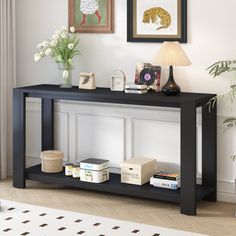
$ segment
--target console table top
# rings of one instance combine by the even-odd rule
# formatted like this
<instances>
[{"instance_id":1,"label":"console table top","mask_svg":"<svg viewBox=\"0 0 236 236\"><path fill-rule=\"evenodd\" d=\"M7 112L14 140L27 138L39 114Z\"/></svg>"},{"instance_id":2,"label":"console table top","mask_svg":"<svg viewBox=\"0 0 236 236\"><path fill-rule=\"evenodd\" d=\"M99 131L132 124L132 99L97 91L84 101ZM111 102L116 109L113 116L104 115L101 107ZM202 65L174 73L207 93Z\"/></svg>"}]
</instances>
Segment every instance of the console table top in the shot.
<instances>
[{"instance_id":1,"label":"console table top","mask_svg":"<svg viewBox=\"0 0 236 236\"><path fill-rule=\"evenodd\" d=\"M31 97L46 98L68 100L84 101L93 102L111 103L122 104L140 105L153 106L178 107L189 101L197 107L205 105L210 99L216 96L216 94L190 93L183 92L176 96L167 96L160 92L159 93L151 92L142 95L136 94L127 94L123 92L118 92L112 91L108 88L98 88L95 90L88 90L80 89L79 90L77 86L73 86L73 88L60 88L59 85L43 84L38 85L23 87L16 88L13 90L20 90L24 93L26 97Z\"/></svg>"}]
</instances>

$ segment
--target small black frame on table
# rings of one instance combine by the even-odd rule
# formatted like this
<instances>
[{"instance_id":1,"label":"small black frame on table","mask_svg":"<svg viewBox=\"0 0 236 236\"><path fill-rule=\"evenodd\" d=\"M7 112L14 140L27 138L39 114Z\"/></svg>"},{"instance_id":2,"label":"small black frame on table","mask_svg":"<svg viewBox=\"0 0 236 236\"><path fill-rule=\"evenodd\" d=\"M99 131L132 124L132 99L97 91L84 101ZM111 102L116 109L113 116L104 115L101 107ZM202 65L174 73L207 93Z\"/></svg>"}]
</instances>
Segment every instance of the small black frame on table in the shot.
<instances>
[{"instance_id":1,"label":"small black frame on table","mask_svg":"<svg viewBox=\"0 0 236 236\"><path fill-rule=\"evenodd\" d=\"M88 90L80 90L76 87L69 89L63 89L56 85L37 85L27 87L15 88L13 92L13 159L13 186L17 188L26 188L26 179L40 181L48 183L60 184L90 190L113 193L150 199L161 200L180 203L181 213L192 215L196 215L196 204L198 200L216 201L217 188L216 183L216 116L217 110L216 105L210 113L206 104L216 94L185 93L181 93L179 96L171 97L166 96L161 93L148 93L144 95L130 94L126 94L122 92L113 92L106 88L98 88L92 91ZM110 180L102 184L98 184L83 182L71 178L65 177L63 173L55 174L46 174L41 172L41 166L38 165L26 168L26 152L25 115L26 97L42 98L42 150L49 150L54 148L54 142L53 138L54 128L54 100L60 99L67 100L107 103L152 106L155 110L155 107L174 107L180 109L181 119L181 132L180 136L181 144L181 189L176 191L167 189L156 188L147 184L140 186L136 186L120 183L120 175L116 174L111 174ZM202 107L202 184L197 186L196 178L196 108Z\"/></svg>"}]
</instances>

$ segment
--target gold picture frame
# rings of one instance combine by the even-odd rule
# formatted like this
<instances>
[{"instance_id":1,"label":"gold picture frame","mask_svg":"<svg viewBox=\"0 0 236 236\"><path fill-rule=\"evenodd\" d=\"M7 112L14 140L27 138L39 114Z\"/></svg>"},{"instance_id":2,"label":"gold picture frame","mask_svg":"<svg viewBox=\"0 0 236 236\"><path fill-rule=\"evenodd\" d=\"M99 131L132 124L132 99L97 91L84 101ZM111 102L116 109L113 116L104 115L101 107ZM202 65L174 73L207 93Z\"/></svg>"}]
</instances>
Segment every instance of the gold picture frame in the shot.
<instances>
[{"instance_id":1,"label":"gold picture frame","mask_svg":"<svg viewBox=\"0 0 236 236\"><path fill-rule=\"evenodd\" d=\"M74 26L76 31L82 33L114 33L114 0L93 0L89 1L83 0L68 0L68 4L69 26Z\"/></svg>"}]
</instances>

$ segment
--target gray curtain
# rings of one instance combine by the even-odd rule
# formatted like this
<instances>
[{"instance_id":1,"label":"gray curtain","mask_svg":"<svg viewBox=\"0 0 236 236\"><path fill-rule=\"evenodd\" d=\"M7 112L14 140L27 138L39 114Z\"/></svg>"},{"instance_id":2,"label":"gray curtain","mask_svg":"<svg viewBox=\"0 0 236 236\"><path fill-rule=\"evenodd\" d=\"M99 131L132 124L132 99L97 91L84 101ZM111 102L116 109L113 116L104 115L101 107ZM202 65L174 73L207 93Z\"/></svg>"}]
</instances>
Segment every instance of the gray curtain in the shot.
<instances>
[{"instance_id":1,"label":"gray curtain","mask_svg":"<svg viewBox=\"0 0 236 236\"><path fill-rule=\"evenodd\" d=\"M8 174L12 171L12 111L12 89L15 85L15 62L16 58L15 53L15 0L0 0L0 179L6 178Z\"/></svg>"}]
</instances>

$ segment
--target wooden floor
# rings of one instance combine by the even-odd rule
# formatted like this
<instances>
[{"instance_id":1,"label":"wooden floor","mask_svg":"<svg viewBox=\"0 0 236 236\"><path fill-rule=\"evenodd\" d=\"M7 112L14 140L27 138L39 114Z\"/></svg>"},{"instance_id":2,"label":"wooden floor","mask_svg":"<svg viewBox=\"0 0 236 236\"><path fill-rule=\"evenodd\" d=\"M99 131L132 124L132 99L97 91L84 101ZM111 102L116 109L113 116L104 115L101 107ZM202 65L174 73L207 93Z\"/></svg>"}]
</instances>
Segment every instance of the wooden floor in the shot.
<instances>
[{"instance_id":1,"label":"wooden floor","mask_svg":"<svg viewBox=\"0 0 236 236\"><path fill-rule=\"evenodd\" d=\"M27 189L17 189L12 187L11 179L6 181L0 182L0 198L2 199L16 201L64 210L76 211L89 214L114 218L123 220L127 220L135 222L183 230L216 236L227 236L236 236L236 217L234 217L236 206L235 204L219 203L200 202L198 206L198 216L187 216L179 214L179 206L175 204L138 199L129 197L125 197L106 194L65 188L57 186L45 185L35 182L27 182Z\"/></svg>"}]
</instances>

